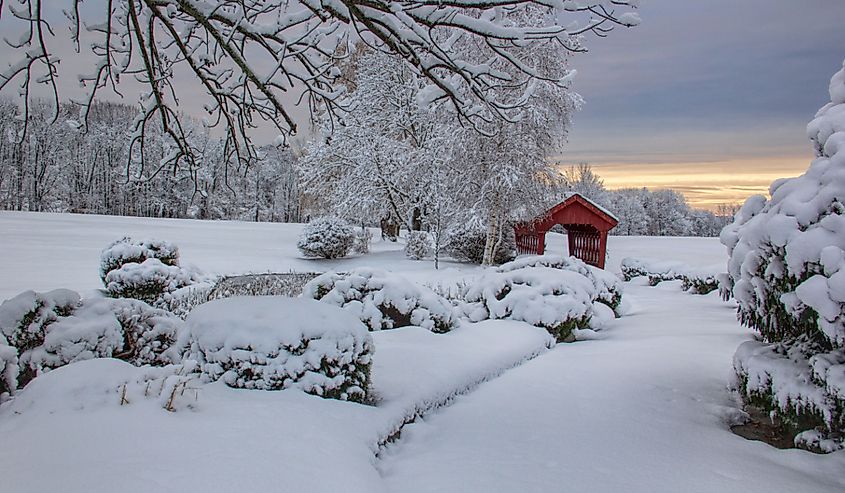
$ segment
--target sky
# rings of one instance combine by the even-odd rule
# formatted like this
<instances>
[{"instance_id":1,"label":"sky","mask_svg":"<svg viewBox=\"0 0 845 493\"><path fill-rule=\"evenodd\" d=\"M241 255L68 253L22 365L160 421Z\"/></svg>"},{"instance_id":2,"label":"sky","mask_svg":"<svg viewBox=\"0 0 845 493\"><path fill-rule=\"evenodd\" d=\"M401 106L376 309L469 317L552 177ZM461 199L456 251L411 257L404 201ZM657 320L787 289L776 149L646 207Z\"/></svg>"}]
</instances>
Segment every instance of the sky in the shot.
<instances>
[{"instance_id":1,"label":"sky","mask_svg":"<svg viewBox=\"0 0 845 493\"><path fill-rule=\"evenodd\" d=\"M799 175L814 157L805 133L806 124L829 98L827 90L830 76L842 66L845 50L845 0L642 0L639 11L643 23L634 28L616 28L607 38L587 37L588 53L574 55L569 64L578 71L573 87L586 101L575 117L566 148L554 160L564 166L584 161L591 163L608 188L635 187L674 188L683 192L695 207L713 208L722 203L736 203L755 193L764 193L775 178ZM93 65L90 56L73 54L73 46L62 38L60 43L51 43L59 56L73 58L73 63L63 63L61 71L77 72ZM62 96L80 97L74 74L62 74ZM183 91L183 108L200 107L203 99L199 91ZM102 7L102 0L85 1L83 9L95 17ZM65 20L59 7L49 9L57 27ZM124 88L129 105L137 102L129 85ZM9 17L0 20L0 31L10 33ZM11 57L10 50L0 44L0 60ZM307 127L306 110L295 112ZM64 26L57 28L60 37L66 34ZM307 138L307 132L301 132L300 140Z\"/></svg>"},{"instance_id":2,"label":"sky","mask_svg":"<svg viewBox=\"0 0 845 493\"><path fill-rule=\"evenodd\" d=\"M606 38L587 39L589 53L575 56L570 63L578 72L574 86L586 102L575 118L567 147L558 159L564 163L590 162L609 188L632 187L677 188L697 207L713 208L720 203L736 203L755 193L765 193L773 179L801 174L814 156L804 129L819 108L829 100L829 78L842 66L845 50L845 0L643 0L639 10L643 24L631 29L617 29Z\"/></svg>"}]
</instances>

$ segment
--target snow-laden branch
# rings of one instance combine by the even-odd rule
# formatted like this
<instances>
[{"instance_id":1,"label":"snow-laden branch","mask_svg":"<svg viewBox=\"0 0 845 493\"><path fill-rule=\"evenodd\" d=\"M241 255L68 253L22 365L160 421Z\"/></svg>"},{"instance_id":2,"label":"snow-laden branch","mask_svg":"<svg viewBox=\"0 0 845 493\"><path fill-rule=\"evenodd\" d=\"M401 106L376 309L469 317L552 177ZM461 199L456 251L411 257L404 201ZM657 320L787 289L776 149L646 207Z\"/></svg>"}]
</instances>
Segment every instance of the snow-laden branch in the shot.
<instances>
[{"instance_id":1,"label":"snow-laden branch","mask_svg":"<svg viewBox=\"0 0 845 493\"><path fill-rule=\"evenodd\" d=\"M88 112L101 89L107 86L116 93L123 82L133 79L144 88L138 99L139 115L135 123L130 156L142 160L148 125L156 125L171 139L171 150L159 166L195 165L196 150L191 147L181 124L180 99L202 93L207 126L222 128L232 156L245 163L256 155L250 131L263 122L275 126L282 139L297 131L291 106L308 101L309 108L323 107L332 114L342 108L344 89L336 63L352 52L354 44L362 42L402 59L429 83L421 102L448 101L462 119L475 124L501 120L518 121L521 105L530 98L534 80L555 81L561 74L546 71L522 55L533 44L553 43L571 52L584 51L582 36L590 32L603 37L613 26L636 26L635 0L107 0L99 18L84 18L80 0L65 0L65 15L70 21L69 37L78 52L88 49L95 59L92 71L78 75L79 83L87 88L87 96L76 101L81 108L79 126L86 126ZM0 15L9 14L20 27L20 38L5 41L18 54L0 74L0 90L18 89L23 102L23 119L27 117L32 83L50 85L56 104L59 100L58 61L47 45L61 42L45 18L41 0L7 0L0 3ZM190 86L176 81L177 75L195 82ZM475 47L471 51L454 49L456 44Z\"/></svg>"}]
</instances>

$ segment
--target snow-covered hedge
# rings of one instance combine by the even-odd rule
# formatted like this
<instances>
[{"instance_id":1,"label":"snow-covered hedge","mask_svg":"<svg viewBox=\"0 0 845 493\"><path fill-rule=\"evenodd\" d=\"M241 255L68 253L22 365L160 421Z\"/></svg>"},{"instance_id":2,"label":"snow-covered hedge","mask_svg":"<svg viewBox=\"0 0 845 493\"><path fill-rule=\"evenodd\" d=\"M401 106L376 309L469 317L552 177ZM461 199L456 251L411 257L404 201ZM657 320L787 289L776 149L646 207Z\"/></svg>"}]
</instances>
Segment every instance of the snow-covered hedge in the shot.
<instances>
[{"instance_id":1,"label":"snow-covered hedge","mask_svg":"<svg viewBox=\"0 0 845 493\"><path fill-rule=\"evenodd\" d=\"M527 267L546 267L576 272L588 278L594 284L596 295L596 300L608 306L617 314L622 299L623 287L618 277L609 272L587 264L575 257L555 255L542 255L538 256L526 256L500 266L497 270L501 272L508 272Z\"/></svg>"},{"instance_id":2,"label":"snow-covered hedge","mask_svg":"<svg viewBox=\"0 0 845 493\"><path fill-rule=\"evenodd\" d=\"M420 260L431 256L433 252L433 246L429 234L423 231L411 231L408 236L406 244L404 248L404 252L407 257L413 260Z\"/></svg>"},{"instance_id":3,"label":"snow-covered hedge","mask_svg":"<svg viewBox=\"0 0 845 493\"><path fill-rule=\"evenodd\" d=\"M45 293L25 292L0 304L0 333L3 337L0 346L0 353L10 353L3 346L13 347L19 371L10 390L25 384L40 373L78 361L102 357L116 357L135 364L166 364L178 360L180 356L167 353L176 340L182 323L179 318L165 311L156 309L138 300L97 298L81 300L79 294L69 290L56 290ZM6 366L5 370L11 376L12 370ZM7 364L10 359L3 357Z\"/></svg>"},{"instance_id":4,"label":"snow-covered hedge","mask_svg":"<svg viewBox=\"0 0 845 493\"><path fill-rule=\"evenodd\" d=\"M353 245L355 236L353 229L346 221L335 217L322 217L314 220L305 225L297 244L298 249L306 256L332 259L346 256Z\"/></svg>"},{"instance_id":5,"label":"snow-covered hedge","mask_svg":"<svg viewBox=\"0 0 845 493\"><path fill-rule=\"evenodd\" d=\"M487 233L486 228L476 223L468 222L451 230L448 234L445 250L451 256L456 259L480 264L483 260ZM516 257L516 247L514 231L509 227L505 227L503 232L501 245L494 254L494 264L501 264L511 261Z\"/></svg>"},{"instance_id":6,"label":"snow-covered hedge","mask_svg":"<svg viewBox=\"0 0 845 493\"><path fill-rule=\"evenodd\" d=\"M323 397L362 402L366 399L370 376L371 355L373 351L372 340L365 326L355 317L343 310L314 300L279 297L236 297L209 302L195 309L187 318L192 357L198 361L203 374L237 388L268 390L295 388Z\"/></svg>"},{"instance_id":7,"label":"snow-covered hedge","mask_svg":"<svg viewBox=\"0 0 845 493\"><path fill-rule=\"evenodd\" d=\"M162 240L148 239L134 240L128 236L115 241L108 246L101 252L100 261L100 278L107 285L106 277L108 273L129 263L139 264L148 259L157 259L166 266L177 266L179 258L178 248L174 244Z\"/></svg>"},{"instance_id":8,"label":"snow-covered hedge","mask_svg":"<svg viewBox=\"0 0 845 493\"><path fill-rule=\"evenodd\" d=\"M595 285L589 278L575 271L542 266L527 266L503 272L488 272L470 287L465 296L466 305L462 308L470 320L477 321L488 319L509 319L522 321L546 329L560 342L574 340L573 330L589 328L595 304L610 310L599 302Z\"/></svg>"},{"instance_id":9,"label":"snow-covered hedge","mask_svg":"<svg viewBox=\"0 0 845 493\"><path fill-rule=\"evenodd\" d=\"M736 215L734 222L722 231L721 238L729 253L728 281L738 305L738 317L742 323L759 331L763 341L775 345L754 351L740 348L735 361L740 378L739 390L748 403L756 405L767 398L774 413L788 418L789 413L799 417L819 413L830 437L841 436L845 431L842 421L835 418L845 406L845 395L838 390L825 390L826 399L812 399L812 407L806 406L807 398L792 399L795 386L807 385L806 366L813 366L814 358L827 361L830 354L845 348L845 63L833 77L830 84L831 102L821 108L807 128L809 137L815 146L816 158L804 174L795 178L776 180L770 187L771 200L761 196L750 197ZM761 399L760 384L746 376L766 351L782 354L781 346L795 349L786 352L796 368L804 368L804 373L793 371L778 373L785 384L775 385ZM838 388L845 379L845 366L836 364L827 368L824 389ZM822 383L814 366L813 384L818 391ZM778 367L786 364L773 356L765 360Z\"/></svg>"},{"instance_id":10,"label":"snow-covered hedge","mask_svg":"<svg viewBox=\"0 0 845 493\"><path fill-rule=\"evenodd\" d=\"M372 330L388 329L403 326L420 326L432 331L441 333L450 331L457 322L454 316L451 304L428 288L416 285L397 275L374 269L360 268L346 274L326 273L309 282L303 289L302 296L341 307L355 315Z\"/></svg>"},{"instance_id":11,"label":"snow-covered hedge","mask_svg":"<svg viewBox=\"0 0 845 493\"><path fill-rule=\"evenodd\" d=\"M719 273L713 270L701 269L696 269L681 263L669 261L658 261L628 257L623 259L620 266L624 280L629 282L632 278L643 276L648 277L649 285L654 286L665 281L681 280L683 290L696 294L706 294L719 289Z\"/></svg>"}]
</instances>

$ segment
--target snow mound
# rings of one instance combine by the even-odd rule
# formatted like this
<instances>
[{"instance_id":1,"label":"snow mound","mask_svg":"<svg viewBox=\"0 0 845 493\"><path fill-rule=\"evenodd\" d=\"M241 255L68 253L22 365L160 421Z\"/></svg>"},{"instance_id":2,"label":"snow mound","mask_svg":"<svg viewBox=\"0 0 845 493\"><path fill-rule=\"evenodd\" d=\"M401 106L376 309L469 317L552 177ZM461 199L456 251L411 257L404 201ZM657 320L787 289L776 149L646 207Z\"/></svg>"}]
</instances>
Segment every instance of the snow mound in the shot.
<instances>
[{"instance_id":1,"label":"snow mound","mask_svg":"<svg viewBox=\"0 0 845 493\"><path fill-rule=\"evenodd\" d=\"M312 300L281 297L235 297L210 302L196 308L186 319L193 358L200 362L201 371L214 380L220 379L231 387L266 390L296 388L324 397L361 402L366 398L370 375L372 340L366 328L357 318L338 308Z\"/></svg>"},{"instance_id":2,"label":"snow mound","mask_svg":"<svg viewBox=\"0 0 845 493\"><path fill-rule=\"evenodd\" d=\"M593 311L593 304L598 294L596 287L589 278L577 272L541 266L520 268L504 272L490 272L484 275L467 290L463 310L471 321L479 321L487 319L508 319L522 321L538 327L546 328L559 342L572 340L572 330L578 328L588 328Z\"/></svg>"},{"instance_id":3,"label":"snow mound","mask_svg":"<svg viewBox=\"0 0 845 493\"><path fill-rule=\"evenodd\" d=\"M500 266L497 270L501 272L508 272L527 267L536 267L540 266L576 272L590 279L596 289L598 301L608 306L615 312L621 303L623 288L618 277L609 272L587 264L575 257L554 255L541 255L537 256L526 256Z\"/></svg>"},{"instance_id":4,"label":"snow mound","mask_svg":"<svg viewBox=\"0 0 845 493\"><path fill-rule=\"evenodd\" d=\"M395 274L374 269L360 268L352 271L347 274L327 273L316 278L304 286L302 296L340 307L354 314L372 330L388 329L403 326L420 326L434 332L442 333L451 330L456 324L452 305L428 288L417 285Z\"/></svg>"}]
</instances>

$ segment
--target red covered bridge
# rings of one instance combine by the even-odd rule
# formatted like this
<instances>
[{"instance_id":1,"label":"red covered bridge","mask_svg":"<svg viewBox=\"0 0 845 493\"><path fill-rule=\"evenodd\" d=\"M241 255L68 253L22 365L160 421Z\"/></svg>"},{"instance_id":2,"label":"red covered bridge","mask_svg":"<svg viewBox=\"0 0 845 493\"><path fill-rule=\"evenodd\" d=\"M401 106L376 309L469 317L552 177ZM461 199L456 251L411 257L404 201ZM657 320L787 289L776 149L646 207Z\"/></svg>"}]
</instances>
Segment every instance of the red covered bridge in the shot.
<instances>
[{"instance_id":1,"label":"red covered bridge","mask_svg":"<svg viewBox=\"0 0 845 493\"><path fill-rule=\"evenodd\" d=\"M618 220L610 213L590 200L576 193L531 222L516 224L515 230L517 249L519 254L543 254L545 249L545 235L554 225L559 224L566 229L570 254L582 260L586 263L604 269L605 262L608 232L618 224Z\"/></svg>"}]
</instances>

